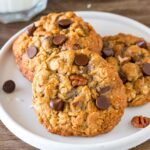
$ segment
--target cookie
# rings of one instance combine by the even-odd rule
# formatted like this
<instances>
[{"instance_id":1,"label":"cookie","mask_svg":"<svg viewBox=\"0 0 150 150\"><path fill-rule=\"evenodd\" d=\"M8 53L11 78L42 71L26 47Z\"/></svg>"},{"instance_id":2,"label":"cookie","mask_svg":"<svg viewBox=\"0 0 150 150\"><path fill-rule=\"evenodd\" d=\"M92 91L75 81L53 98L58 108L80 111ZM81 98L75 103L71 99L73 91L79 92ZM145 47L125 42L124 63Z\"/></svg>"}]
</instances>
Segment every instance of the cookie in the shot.
<instances>
[{"instance_id":1,"label":"cookie","mask_svg":"<svg viewBox=\"0 0 150 150\"><path fill-rule=\"evenodd\" d=\"M142 38L137 37L132 35L120 33L120 34L112 36L107 36L103 38L104 46L102 52L102 56L111 64L115 67L119 74L125 86L126 90L128 105L129 106L137 106L142 105L150 101L150 45Z\"/></svg>"},{"instance_id":2,"label":"cookie","mask_svg":"<svg viewBox=\"0 0 150 150\"><path fill-rule=\"evenodd\" d=\"M65 136L93 136L108 132L112 130L116 126L120 120L124 112L126 105L126 99L125 90L121 80L118 75L114 68L110 65L98 54L94 52L87 49L78 50L62 51L59 53L52 55L44 62L39 66L36 73L32 84L33 96L33 106L35 110L40 122L47 128L49 132Z\"/></svg>"},{"instance_id":3,"label":"cookie","mask_svg":"<svg viewBox=\"0 0 150 150\"><path fill-rule=\"evenodd\" d=\"M91 25L83 21L83 19L77 16L76 15L75 13L71 12L66 12L64 13L51 13L46 16L43 17L32 25L22 34L16 39L12 46L14 55L17 63L22 73L28 80L32 81L37 67L42 62L54 51L55 51L59 52L61 48L62 51L69 50L75 50L88 47L91 50L98 52L102 49L102 40L100 36L95 31Z\"/></svg>"}]
</instances>

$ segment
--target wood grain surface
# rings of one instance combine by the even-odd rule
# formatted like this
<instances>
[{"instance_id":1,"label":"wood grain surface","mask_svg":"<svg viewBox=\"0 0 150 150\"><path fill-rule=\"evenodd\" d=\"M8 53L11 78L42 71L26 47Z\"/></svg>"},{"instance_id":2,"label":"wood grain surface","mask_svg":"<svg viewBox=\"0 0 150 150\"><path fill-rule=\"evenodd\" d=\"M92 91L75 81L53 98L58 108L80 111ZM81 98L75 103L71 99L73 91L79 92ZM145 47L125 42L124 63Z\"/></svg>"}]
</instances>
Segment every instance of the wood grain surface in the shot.
<instances>
[{"instance_id":1,"label":"wood grain surface","mask_svg":"<svg viewBox=\"0 0 150 150\"><path fill-rule=\"evenodd\" d=\"M97 11L101 11L110 12L126 16L136 20L150 27L150 0L49 0L48 4L47 9L37 16L33 18L30 22L27 22L13 23L5 25L1 23L0 24L0 47L2 47L5 42L14 34L22 28L29 24L31 22L38 19L40 16L45 15L49 12L57 12L61 11L74 10L74 11L79 10ZM3 125L1 121L0 122L0 150L37 150L37 149L23 142L14 135ZM134 148L131 150L150 150L150 141L145 142L145 143ZM90 9L87 7L91 5Z\"/></svg>"}]
</instances>

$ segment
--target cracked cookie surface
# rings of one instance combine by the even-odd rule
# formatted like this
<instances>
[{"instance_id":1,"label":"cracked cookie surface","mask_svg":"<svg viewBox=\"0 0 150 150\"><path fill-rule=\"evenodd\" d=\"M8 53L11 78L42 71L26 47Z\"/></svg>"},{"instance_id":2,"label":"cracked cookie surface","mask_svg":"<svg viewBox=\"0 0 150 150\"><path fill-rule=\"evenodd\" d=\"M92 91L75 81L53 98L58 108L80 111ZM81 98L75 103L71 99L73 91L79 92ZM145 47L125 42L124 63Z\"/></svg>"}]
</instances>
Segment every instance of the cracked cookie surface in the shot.
<instances>
[{"instance_id":1,"label":"cracked cookie surface","mask_svg":"<svg viewBox=\"0 0 150 150\"><path fill-rule=\"evenodd\" d=\"M51 13L46 16L41 17L41 19L37 21L32 25L23 33L17 38L13 44L13 52L17 63L22 73L25 77L31 81L33 80L34 74L38 65L43 61L54 51L58 51L58 53L61 48L62 51L66 50L75 49L73 50L84 48L88 48L99 53L102 47L102 40L100 36L95 31L91 25L83 21L84 20L80 17L76 16L76 14L72 12L68 12L62 13L64 12L60 13Z\"/></svg>"},{"instance_id":2,"label":"cracked cookie surface","mask_svg":"<svg viewBox=\"0 0 150 150\"><path fill-rule=\"evenodd\" d=\"M120 34L112 36L107 36L103 38L104 46L102 52L102 56L111 64L115 67L118 72L120 76L120 77L124 83L126 90L128 105L131 106L137 106L142 105L150 101L150 45L142 38L137 37L132 35L120 33Z\"/></svg>"},{"instance_id":3,"label":"cracked cookie surface","mask_svg":"<svg viewBox=\"0 0 150 150\"><path fill-rule=\"evenodd\" d=\"M39 66L36 73L32 84L33 96L33 106L40 122L47 128L49 132L61 135L68 136L93 136L108 132L112 130L116 126L120 120L124 112L126 105L126 99L125 90L123 84L114 68L110 65L98 54L94 52L87 49L82 49L80 50L61 51L60 53L54 53L50 55L48 59Z\"/></svg>"}]
</instances>

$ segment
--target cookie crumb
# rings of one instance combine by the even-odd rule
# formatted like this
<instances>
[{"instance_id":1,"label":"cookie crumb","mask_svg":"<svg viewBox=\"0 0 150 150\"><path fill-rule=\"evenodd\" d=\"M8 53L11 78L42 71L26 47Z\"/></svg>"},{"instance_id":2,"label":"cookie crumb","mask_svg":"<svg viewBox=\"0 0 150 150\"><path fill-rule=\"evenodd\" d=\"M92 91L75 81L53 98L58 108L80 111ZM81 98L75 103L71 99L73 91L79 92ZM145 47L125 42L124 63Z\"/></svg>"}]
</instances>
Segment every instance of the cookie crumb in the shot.
<instances>
[{"instance_id":1,"label":"cookie crumb","mask_svg":"<svg viewBox=\"0 0 150 150\"><path fill-rule=\"evenodd\" d=\"M90 2L88 5L87 3L87 7L89 10L92 6L92 4Z\"/></svg>"},{"instance_id":2,"label":"cookie crumb","mask_svg":"<svg viewBox=\"0 0 150 150\"><path fill-rule=\"evenodd\" d=\"M15 100L19 102L24 102L24 100L20 98L16 97Z\"/></svg>"}]
</instances>

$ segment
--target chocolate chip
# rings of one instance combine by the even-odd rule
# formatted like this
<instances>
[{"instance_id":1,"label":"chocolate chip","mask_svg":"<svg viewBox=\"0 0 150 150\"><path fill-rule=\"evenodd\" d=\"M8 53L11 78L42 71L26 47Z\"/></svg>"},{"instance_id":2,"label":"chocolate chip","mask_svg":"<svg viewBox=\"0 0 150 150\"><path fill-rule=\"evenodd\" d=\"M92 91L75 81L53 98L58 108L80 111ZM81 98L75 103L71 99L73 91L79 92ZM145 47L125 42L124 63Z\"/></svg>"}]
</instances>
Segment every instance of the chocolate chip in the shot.
<instances>
[{"instance_id":1,"label":"chocolate chip","mask_svg":"<svg viewBox=\"0 0 150 150\"><path fill-rule=\"evenodd\" d=\"M76 43L76 44L73 45L73 50L77 50L82 48L81 47L80 45Z\"/></svg>"},{"instance_id":2,"label":"chocolate chip","mask_svg":"<svg viewBox=\"0 0 150 150\"><path fill-rule=\"evenodd\" d=\"M143 40L144 41L139 41L136 43L140 48L144 48L147 49L147 43Z\"/></svg>"},{"instance_id":3,"label":"chocolate chip","mask_svg":"<svg viewBox=\"0 0 150 150\"><path fill-rule=\"evenodd\" d=\"M72 23L73 22L69 19L62 19L61 21L60 19L58 23L60 27L64 28L68 28Z\"/></svg>"},{"instance_id":4,"label":"chocolate chip","mask_svg":"<svg viewBox=\"0 0 150 150\"><path fill-rule=\"evenodd\" d=\"M150 63L144 63L142 69L144 74L150 76Z\"/></svg>"},{"instance_id":5,"label":"chocolate chip","mask_svg":"<svg viewBox=\"0 0 150 150\"><path fill-rule=\"evenodd\" d=\"M112 56L114 56L114 50L111 48L104 48L102 51L102 55L104 58Z\"/></svg>"},{"instance_id":6,"label":"chocolate chip","mask_svg":"<svg viewBox=\"0 0 150 150\"><path fill-rule=\"evenodd\" d=\"M83 54L76 54L74 59L74 63L79 66L81 65L82 66L86 66L88 64L89 60L87 56Z\"/></svg>"},{"instance_id":7,"label":"chocolate chip","mask_svg":"<svg viewBox=\"0 0 150 150\"><path fill-rule=\"evenodd\" d=\"M32 46L31 46L27 48L27 54L30 59L31 59L36 56L37 52L38 54L38 49L36 47Z\"/></svg>"},{"instance_id":8,"label":"chocolate chip","mask_svg":"<svg viewBox=\"0 0 150 150\"><path fill-rule=\"evenodd\" d=\"M104 110L108 108L110 106L110 102L109 98L105 97L107 96L101 95L96 99L96 104L97 108Z\"/></svg>"},{"instance_id":9,"label":"chocolate chip","mask_svg":"<svg viewBox=\"0 0 150 150\"><path fill-rule=\"evenodd\" d=\"M15 87L15 82L11 80L7 80L9 81L4 82L3 87L3 91L7 93L12 93L15 89L16 85Z\"/></svg>"},{"instance_id":10,"label":"chocolate chip","mask_svg":"<svg viewBox=\"0 0 150 150\"><path fill-rule=\"evenodd\" d=\"M34 32L36 28L34 24L33 24L27 28L26 32L28 36L33 36L33 32Z\"/></svg>"},{"instance_id":11,"label":"chocolate chip","mask_svg":"<svg viewBox=\"0 0 150 150\"><path fill-rule=\"evenodd\" d=\"M67 39L65 35L61 34L54 36L53 40L53 44L57 46L60 45L62 45L66 40Z\"/></svg>"},{"instance_id":12,"label":"chocolate chip","mask_svg":"<svg viewBox=\"0 0 150 150\"><path fill-rule=\"evenodd\" d=\"M109 91L110 90L110 86L107 86L105 87L100 90L100 94L103 94Z\"/></svg>"},{"instance_id":13,"label":"chocolate chip","mask_svg":"<svg viewBox=\"0 0 150 150\"><path fill-rule=\"evenodd\" d=\"M119 71L119 75L123 83L126 83L127 82L127 78L125 74L121 71Z\"/></svg>"},{"instance_id":14,"label":"chocolate chip","mask_svg":"<svg viewBox=\"0 0 150 150\"><path fill-rule=\"evenodd\" d=\"M54 99L50 101L50 107L55 110L58 111L62 111L64 107L64 101L63 101L60 99Z\"/></svg>"}]
</instances>

